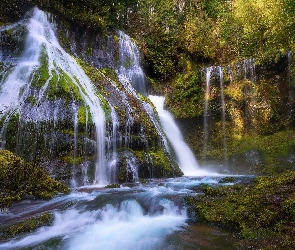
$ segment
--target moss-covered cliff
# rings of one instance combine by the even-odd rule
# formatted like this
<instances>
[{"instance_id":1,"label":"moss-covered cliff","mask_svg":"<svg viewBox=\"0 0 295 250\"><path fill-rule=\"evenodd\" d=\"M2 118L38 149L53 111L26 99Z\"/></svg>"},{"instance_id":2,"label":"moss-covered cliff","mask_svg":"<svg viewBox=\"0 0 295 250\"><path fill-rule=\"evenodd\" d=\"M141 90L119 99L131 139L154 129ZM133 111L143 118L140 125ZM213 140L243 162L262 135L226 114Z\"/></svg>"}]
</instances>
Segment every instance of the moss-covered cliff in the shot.
<instances>
[{"instance_id":1,"label":"moss-covered cliff","mask_svg":"<svg viewBox=\"0 0 295 250\"><path fill-rule=\"evenodd\" d=\"M152 105L148 98L136 92L130 79L119 80L117 68L126 68L126 71L133 66L135 58L126 56L130 62L120 66L122 54L127 53L120 46L122 39L126 39L127 46L131 41L117 33L108 36L91 28L83 30L82 26L76 27L72 22L43 12L35 8L28 12L24 19L10 26L4 26L0 33L2 37L1 44L1 85L8 89L10 84L19 85L19 95L13 101L5 99L1 106L0 123L1 131L0 136L1 146L14 152L19 156L28 161L39 165L53 177L69 185L86 185L94 182L97 177L99 165L110 179L105 182L117 182L134 181L141 177L149 177L178 176L182 173L167 148L163 147L166 139L160 127ZM36 34L32 27L37 23L41 27ZM7 95L14 97L7 89ZM15 41L16 46L9 41ZM96 111L102 109L102 114ZM64 46L60 46L56 39ZM84 39L79 39L82 34ZM16 84L16 78L20 85Z\"/></svg>"},{"instance_id":2,"label":"moss-covered cliff","mask_svg":"<svg viewBox=\"0 0 295 250\"><path fill-rule=\"evenodd\" d=\"M246 153L258 149L262 157L259 164L268 158L266 149L276 143L261 146L264 136L271 136L293 125L294 85L294 68L287 57L288 52L294 50L295 39L292 30L295 23L292 1L286 0L225 1L221 0L207 1L162 1L158 0L140 1L82 1L54 1L25 0L21 1L5 1L1 3L4 11L0 21L4 24L18 20L26 11L35 5L56 14L54 18L59 31L60 42L67 51L97 68L114 68L117 54L116 49L108 49L117 42L118 36L108 36L116 33L116 29L122 29L132 36L140 47L145 71L152 81L148 91L166 95L166 106L176 118L196 118L197 124L194 131L186 135L186 139L199 159L216 160L227 159L231 160L241 153ZM204 112L205 86L204 67L221 65L224 72L225 117L225 125L222 121L219 80L217 76L212 82L209 104L210 122L208 130L209 137L206 153L203 149L204 130L202 121ZM244 60L255 59L256 71L256 80L244 76ZM10 54L12 47L19 48L22 42L7 34L10 46L3 45ZM284 152L291 150L291 142L283 149L278 159L288 159ZM277 162L276 157L266 164ZM264 9L268 9L271 4L271 10L265 13ZM76 41L82 36L83 42ZM260 171L265 167L257 166ZM34 102L34 97L28 101Z\"/></svg>"}]
</instances>

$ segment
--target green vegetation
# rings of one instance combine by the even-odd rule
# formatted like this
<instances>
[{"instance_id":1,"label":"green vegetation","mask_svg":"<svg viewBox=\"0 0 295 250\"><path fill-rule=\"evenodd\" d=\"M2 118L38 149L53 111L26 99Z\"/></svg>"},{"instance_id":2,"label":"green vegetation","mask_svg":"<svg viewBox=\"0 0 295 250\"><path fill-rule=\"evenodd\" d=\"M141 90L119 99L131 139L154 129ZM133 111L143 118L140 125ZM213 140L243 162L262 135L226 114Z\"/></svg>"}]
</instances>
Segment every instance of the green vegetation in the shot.
<instances>
[{"instance_id":1,"label":"green vegetation","mask_svg":"<svg viewBox=\"0 0 295 250\"><path fill-rule=\"evenodd\" d=\"M193 117L201 115L203 111L203 103L204 97L203 88L201 87L201 83L200 76L196 73L190 69L186 74L180 74L173 80L170 88L168 88L166 96L168 96L166 104L171 112L175 117L182 118Z\"/></svg>"},{"instance_id":2,"label":"green vegetation","mask_svg":"<svg viewBox=\"0 0 295 250\"><path fill-rule=\"evenodd\" d=\"M116 183L114 184L109 184L104 187L106 188L120 188L120 184Z\"/></svg>"},{"instance_id":3,"label":"green vegetation","mask_svg":"<svg viewBox=\"0 0 295 250\"><path fill-rule=\"evenodd\" d=\"M60 69L58 68L57 68L51 72L52 76L51 77L47 76L46 80L50 79L49 80L49 84L48 97L50 100L54 100L57 98L62 98L66 100L68 102L72 100L76 100L82 103L84 102L79 89L77 85L79 83L77 80L73 79ZM46 82L42 80L42 84L41 86ZM73 82L76 81L75 83Z\"/></svg>"},{"instance_id":4,"label":"green vegetation","mask_svg":"<svg viewBox=\"0 0 295 250\"><path fill-rule=\"evenodd\" d=\"M69 189L65 185L58 182L50 178L44 171L37 167L25 162L21 159L10 152L6 150L0 150L0 209L4 209L10 206L14 200L15 201L20 200L23 196L28 195L32 195L38 198L47 199L51 198L59 192L69 193Z\"/></svg>"},{"instance_id":5,"label":"green vegetation","mask_svg":"<svg viewBox=\"0 0 295 250\"><path fill-rule=\"evenodd\" d=\"M45 83L49 78L48 65L48 57L47 53L46 48L47 47L43 46L42 47L39 60L40 61L40 65L39 69L35 72L34 77L31 84L33 88L34 87L40 89Z\"/></svg>"},{"instance_id":6,"label":"green vegetation","mask_svg":"<svg viewBox=\"0 0 295 250\"><path fill-rule=\"evenodd\" d=\"M181 57L186 57L193 62L205 62L209 60L223 64L231 62L237 59L252 57L256 58L258 63L273 62L277 60L295 47L295 35L292 30L295 26L294 3L290 0L239 0L235 1L219 0L191 0L185 1L163 0L151 0L143 1L133 0L123 1L119 0L101 1L76 1L72 0L62 1L25 0L19 1L5 1L1 5L3 12L0 22L9 22L18 18L31 6L36 4L41 8L57 13L80 25L104 31L114 29L120 29L127 30L138 43L144 53L145 59L153 73L164 79L175 76L181 69Z\"/></svg>"},{"instance_id":7,"label":"green vegetation","mask_svg":"<svg viewBox=\"0 0 295 250\"><path fill-rule=\"evenodd\" d=\"M17 129L19 121L19 114L17 113L12 113L9 117L9 118L6 130L6 139L5 137L6 143L6 149L13 151L16 145L17 137L17 133L18 133ZM3 120L4 122L4 119Z\"/></svg>"},{"instance_id":8,"label":"green vegetation","mask_svg":"<svg viewBox=\"0 0 295 250\"><path fill-rule=\"evenodd\" d=\"M10 223L9 225L1 226L0 227L0 241L6 239L13 238L18 235L31 232L34 230L43 226L48 226L52 224L53 220L53 215L49 213L45 213L34 217L31 217L22 221L15 223Z\"/></svg>"},{"instance_id":9,"label":"green vegetation","mask_svg":"<svg viewBox=\"0 0 295 250\"><path fill-rule=\"evenodd\" d=\"M293 249L295 246L295 235L294 231L295 219L295 198L294 194L295 188L295 172L291 171L287 171L279 175L256 178L254 183L248 185L240 184L236 184L232 186L223 186L214 188L207 185L203 186L204 195L188 197L186 200L190 207L195 213L198 219L211 222L237 230L241 237L241 245L249 247L244 249L274 249Z\"/></svg>"},{"instance_id":10,"label":"green vegetation","mask_svg":"<svg viewBox=\"0 0 295 250\"><path fill-rule=\"evenodd\" d=\"M151 157L153 164L155 168L155 176L160 176L162 175L161 172L163 172L163 177L164 176L179 176L183 175L183 174L179 168L175 169L171 168L171 162L167 161L167 157L162 149L159 150L155 151L152 151L149 153ZM174 172L175 170L175 174Z\"/></svg>"},{"instance_id":11,"label":"green vegetation","mask_svg":"<svg viewBox=\"0 0 295 250\"><path fill-rule=\"evenodd\" d=\"M230 183L234 182L235 178L233 177L225 177L221 179L218 183Z\"/></svg>"}]
</instances>

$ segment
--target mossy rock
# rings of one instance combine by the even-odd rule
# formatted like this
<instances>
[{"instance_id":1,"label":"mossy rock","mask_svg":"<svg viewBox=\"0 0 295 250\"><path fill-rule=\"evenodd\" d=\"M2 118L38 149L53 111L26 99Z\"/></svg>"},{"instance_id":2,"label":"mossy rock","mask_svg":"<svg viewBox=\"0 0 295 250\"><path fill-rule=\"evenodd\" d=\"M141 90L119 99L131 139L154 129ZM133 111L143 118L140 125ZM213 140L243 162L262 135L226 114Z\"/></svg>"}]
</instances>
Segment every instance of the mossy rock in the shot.
<instances>
[{"instance_id":1,"label":"mossy rock","mask_svg":"<svg viewBox=\"0 0 295 250\"><path fill-rule=\"evenodd\" d=\"M222 186L214 188L208 185L203 186L204 196L198 196L188 197L187 202L193 212L192 214L196 214L199 220L211 222L237 230L242 240L243 249L294 249L295 245L295 235L294 231L295 219L295 201L294 197L295 187L295 171L287 171L281 174L273 176L265 176L257 177L254 182L247 184L237 184L230 186Z\"/></svg>"},{"instance_id":2,"label":"mossy rock","mask_svg":"<svg viewBox=\"0 0 295 250\"><path fill-rule=\"evenodd\" d=\"M104 187L106 188L120 188L120 184L116 183L114 184L109 184Z\"/></svg>"},{"instance_id":3,"label":"mossy rock","mask_svg":"<svg viewBox=\"0 0 295 250\"><path fill-rule=\"evenodd\" d=\"M41 169L38 167L25 162L20 158L16 156L9 151L5 150L0 150L0 209L4 209L10 206L13 201L19 200L25 195L32 195L38 198L46 199L50 199L59 192L65 193L69 193L69 190L67 186L54 180Z\"/></svg>"},{"instance_id":4,"label":"mossy rock","mask_svg":"<svg viewBox=\"0 0 295 250\"><path fill-rule=\"evenodd\" d=\"M10 223L9 225L1 226L0 229L0 241L3 240L9 239L21 234L31 232L43 226L48 226L52 224L54 215L50 213L45 213L40 215L32 217L31 217L22 221L14 223Z\"/></svg>"},{"instance_id":5,"label":"mossy rock","mask_svg":"<svg viewBox=\"0 0 295 250\"><path fill-rule=\"evenodd\" d=\"M218 183L232 183L236 180L235 179L234 177L225 177L221 179L220 179Z\"/></svg>"}]
</instances>

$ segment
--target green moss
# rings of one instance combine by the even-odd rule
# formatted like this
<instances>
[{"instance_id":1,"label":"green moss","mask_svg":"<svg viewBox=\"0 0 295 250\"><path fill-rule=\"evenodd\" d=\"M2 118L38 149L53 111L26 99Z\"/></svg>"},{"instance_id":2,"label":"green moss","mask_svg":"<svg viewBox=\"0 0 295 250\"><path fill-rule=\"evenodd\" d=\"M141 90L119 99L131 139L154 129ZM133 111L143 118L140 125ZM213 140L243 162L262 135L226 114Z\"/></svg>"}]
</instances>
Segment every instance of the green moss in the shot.
<instances>
[{"instance_id":1,"label":"green moss","mask_svg":"<svg viewBox=\"0 0 295 250\"><path fill-rule=\"evenodd\" d=\"M163 148L160 149L152 151L149 151L149 155L151 156L155 172L155 176L171 176L169 177L178 176L182 176L183 174L178 165L178 164L168 157L165 153Z\"/></svg>"},{"instance_id":2,"label":"green moss","mask_svg":"<svg viewBox=\"0 0 295 250\"><path fill-rule=\"evenodd\" d=\"M78 111L78 118L79 124L84 125L85 125L87 121L86 120L86 112L88 112L88 111L85 106L81 106Z\"/></svg>"},{"instance_id":3,"label":"green moss","mask_svg":"<svg viewBox=\"0 0 295 250\"><path fill-rule=\"evenodd\" d=\"M154 166L158 168L162 169L168 172L172 171L171 170L171 166L167 160L167 158L164 153L163 150L159 150L154 152L155 151L149 152L149 153L152 159Z\"/></svg>"},{"instance_id":4,"label":"green moss","mask_svg":"<svg viewBox=\"0 0 295 250\"><path fill-rule=\"evenodd\" d=\"M6 148L9 150L13 151L15 148L17 140L18 129L19 121L19 115L18 113L14 113L10 115L6 130Z\"/></svg>"},{"instance_id":5,"label":"green moss","mask_svg":"<svg viewBox=\"0 0 295 250\"><path fill-rule=\"evenodd\" d=\"M109 184L104 187L106 188L120 188L120 184L114 183L116 184Z\"/></svg>"},{"instance_id":6,"label":"green moss","mask_svg":"<svg viewBox=\"0 0 295 250\"><path fill-rule=\"evenodd\" d=\"M117 176L119 184L120 183L126 182L127 176L127 164L126 157L122 156L124 157L121 157L120 162L120 167L119 165Z\"/></svg>"},{"instance_id":7,"label":"green moss","mask_svg":"<svg viewBox=\"0 0 295 250\"><path fill-rule=\"evenodd\" d=\"M220 183L230 183L234 182L235 178L233 177L226 177L222 178L219 182Z\"/></svg>"},{"instance_id":8,"label":"green moss","mask_svg":"<svg viewBox=\"0 0 295 250\"><path fill-rule=\"evenodd\" d=\"M49 90L47 96L50 100L54 101L56 97L60 97L58 95L57 89L58 91L58 82L59 78L56 72L57 71L52 71L52 76L49 82Z\"/></svg>"},{"instance_id":9,"label":"green moss","mask_svg":"<svg viewBox=\"0 0 295 250\"><path fill-rule=\"evenodd\" d=\"M198 116L202 114L203 110L203 95L204 97L203 89L201 85L202 84L199 76L193 71L189 71L182 74L180 74L173 80L172 85L168 90L168 92L165 96L165 103L174 117L179 118L185 118Z\"/></svg>"},{"instance_id":10,"label":"green moss","mask_svg":"<svg viewBox=\"0 0 295 250\"><path fill-rule=\"evenodd\" d=\"M49 83L48 93L47 95L49 99L53 101L57 98L61 98L65 100L68 102L71 100L76 100L82 103L84 102L79 89L77 85L78 84L82 91L86 92L85 91L80 85L78 79L71 79L69 75L64 72L59 68L54 69L56 70L52 70L51 75L52 73Z\"/></svg>"},{"instance_id":11,"label":"green moss","mask_svg":"<svg viewBox=\"0 0 295 250\"><path fill-rule=\"evenodd\" d=\"M26 100L26 102L29 102L32 106L33 104L33 106L37 104L38 100L35 96L29 96Z\"/></svg>"},{"instance_id":12,"label":"green moss","mask_svg":"<svg viewBox=\"0 0 295 250\"><path fill-rule=\"evenodd\" d=\"M57 85L58 84L57 92L55 93L56 97L64 98L66 100L72 100L73 98L73 97L70 86L70 82L67 81L68 77L64 76L67 75L62 72L58 72L59 78Z\"/></svg>"},{"instance_id":13,"label":"green moss","mask_svg":"<svg viewBox=\"0 0 295 250\"><path fill-rule=\"evenodd\" d=\"M79 85L82 92L86 93L84 89L81 86L78 79L74 76L74 80L77 82L75 84L72 79L71 79L64 71L62 75L64 80L62 83L63 88L65 91L69 91L68 90L67 86L64 85L64 83L67 83L71 89L71 93L73 97L72 98L76 100L83 101L83 99L81 95L80 91L77 85L77 84Z\"/></svg>"},{"instance_id":14,"label":"green moss","mask_svg":"<svg viewBox=\"0 0 295 250\"><path fill-rule=\"evenodd\" d=\"M0 210L10 206L14 200L19 200L25 195L32 195L39 198L48 199L57 194L58 192L69 193L69 189L65 185L58 182L52 179L41 169L37 167L25 162L21 159L10 152L6 150L0 150L0 188L1 192L0 197Z\"/></svg>"},{"instance_id":15,"label":"green moss","mask_svg":"<svg viewBox=\"0 0 295 250\"><path fill-rule=\"evenodd\" d=\"M45 213L38 216L32 217L23 221L15 223L11 225L0 226L0 240L6 240L4 239L14 238L14 237L24 233L30 233L35 230L43 226L48 226L52 224L53 220L53 215L49 213Z\"/></svg>"},{"instance_id":16,"label":"green moss","mask_svg":"<svg viewBox=\"0 0 295 250\"><path fill-rule=\"evenodd\" d=\"M255 166L255 172L260 173L268 173L280 172L283 170L292 169L292 164L287 162L287 158L295 144L295 134L292 128L281 130L268 135L258 134L255 130L247 133L247 131L243 130L239 131L232 128L230 123L226 123L226 129L225 133L226 143L226 152L228 158L232 157L241 153L248 152L254 149L260 152L264 163L259 162L259 165ZM222 132L222 124L216 122L210 129L210 133L209 142L207 147L206 156L208 160L224 160L225 155L224 148L224 137ZM196 148L200 153L199 157L201 158L202 148ZM192 147L194 147L194 141ZM202 147L202 145L198 146Z\"/></svg>"},{"instance_id":17,"label":"green moss","mask_svg":"<svg viewBox=\"0 0 295 250\"><path fill-rule=\"evenodd\" d=\"M78 157L74 158L74 157L70 155L65 155L67 156L63 156L61 159L61 160L66 162L67 164L72 165L78 165L82 163L84 159L83 157Z\"/></svg>"},{"instance_id":18,"label":"green moss","mask_svg":"<svg viewBox=\"0 0 295 250\"><path fill-rule=\"evenodd\" d=\"M232 186L225 186L214 188L207 185L203 187L204 195L200 196L188 197L187 202L196 213L199 219L216 223L233 228L239 231L243 239L252 240L247 242L248 245L249 242L257 244L265 250L268 244L273 244L273 238L276 238L275 246L283 250L282 245L288 242L289 246L295 247L295 241L289 241L290 237L294 237L295 235L293 228L295 224L295 202L294 198L295 184L295 171L288 171L279 175L264 177L258 177L254 183L245 185L240 184L236 184Z\"/></svg>"},{"instance_id":19,"label":"green moss","mask_svg":"<svg viewBox=\"0 0 295 250\"><path fill-rule=\"evenodd\" d=\"M142 184L146 184L147 182L147 180L142 178L139 178L139 182Z\"/></svg>"},{"instance_id":20,"label":"green moss","mask_svg":"<svg viewBox=\"0 0 295 250\"><path fill-rule=\"evenodd\" d=\"M47 51L45 45L42 47L39 59L40 65L38 69L33 76L33 80L32 81L31 86L40 89L45 83L49 78L48 63L48 58Z\"/></svg>"},{"instance_id":21,"label":"green moss","mask_svg":"<svg viewBox=\"0 0 295 250\"><path fill-rule=\"evenodd\" d=\"M111 123L112 119L111 114L112 110L106 98L105 99L103 95L98 95L100 100L100 103L105 115L106 121L110 121Z\"/></svg>"}]
</instances>

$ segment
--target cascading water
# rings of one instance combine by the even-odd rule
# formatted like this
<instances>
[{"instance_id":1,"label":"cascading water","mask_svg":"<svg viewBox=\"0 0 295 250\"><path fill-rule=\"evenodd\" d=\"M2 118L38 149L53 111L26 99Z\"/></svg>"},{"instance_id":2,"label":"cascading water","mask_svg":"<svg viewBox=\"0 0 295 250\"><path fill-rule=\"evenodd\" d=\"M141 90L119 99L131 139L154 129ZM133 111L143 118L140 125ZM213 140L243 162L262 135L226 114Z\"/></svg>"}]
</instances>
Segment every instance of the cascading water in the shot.
<instances>
[{"instance_id":1,"label":"cascading water","mask_svg":"<svg viewBox=\"0 0 295 250\"><path fill-rule=\"evenodd\" d=\"M170 154L168 143L159 123L158 122L155 116L153 109L150 104L145 101L140 97L138 93L145 95L146 93L146 78L142 69L140 65L139 54L139 50L135 42L132 41L129 36L125 34L121 31L119 31L119 58L117 74L120 81L125 91L120 91L120 94L124 102L127 104L129 99L135 98L156 130L161 139L161 143L164 147L165 151ZM133 118L129 114L126 120L125 129L125 144L128 145L130 138L128 137L130 134L130 129L133 124ZM141 139L144 143L148 143L147 142L144 132L142 132L142 125L140 135ZM132 109L128 103L128 114L134 113L133 107ZM131 163L135 160L131 158L126 162ZM129 169L134 169L133 164L129 164ZM136 175L132 179L137 179L138 177ZM131 96L127 97L126 92ZM146 144L147 149L150 145Z\"/></svg>"},{"instance_id":2,"label":"cascading water","mask_svg":"<svg viewBox=\"0 0 295 250\"><path fill-rule=\"evenodd\" d=\"M256 82L256 73L255 64L255 60L254 58L250 58L250 79L252 82Z\"/></svg>"},{"instance_id":3,"label":"cascading water","mask_svg":"<svg viewBox=\"0 0 295 250\"><path fill-rule=\"evenodd\" d=\"M108 83L102 86L109 99L105 98L103 103L98 89L100 82L93 84L78 64L59 44L54 34L54 27L48 21L46 13L34 8L30 19L20 22L28 31L28 38L32 39L32 45L27 42L20 61L0 53L1 60L5 57L9 70L4 69L5 73L1 73L0 92L4 89L10 90L11 84L8 79L21 80L18 94L13 99L12 103L7 103L0 99L1 114L0 119L1 130L0 139L5 142L6 129L16 113L19 115L18 123L16 152L23 150L32 141L36 152L38 142L49 151L57 151L58 137L65 137L70 148L68 156L72 156L72 187L78 186L69 195L57 196L49 201L33 200L29 199L16 204L0 215L0 226L46 212L54 214L54 222L49 226L45 226L33 232L25 233L10 240L0 242L0 249L122 249L172 249L170 250L196 248L204 250L218 245L218 249L228 249L232 244L222 235L212 244L213 232L205 243L205 248L199 240L201 236L193 230L188 231L186 208L182 198L188 195L195 195L199 185L206 183L216 185L221 178L186 177L169 179L151 180L145 184L123 184L121 188L109 189L92 186L78 188L82 185L97 184L101 186L116 181L117 167L118 162L126 165L126 171L130 181L138 181L138 167L143 164L134 155L132 146L139 147L138 152L149 167L149 176L153 177L154 165L152 147L161 148L166 156L170 153L167 140L149 102L145 101L138 92L145 94L144 75L139 65L138 50L127 35L120 33L119 55L121 50L126 50L120 60L121 68L117 72L121 84L106 77L99 71L95 72ZM183 172L187 175L202 175L207 174L199 170L197 162L192 153L183 140L182 136L171 115L163 109L163 98L159 112L160 118L168 118L162 124L170 123L167 128L175 128L171 138L164 128L177 155ZM24 131L28 134L36 130L45 138L39 142L21 137ZM57 90L62 82L69 98L57 95L50 99L51 90ZM35 81L43 75L37 76L45 65L47 75L41 86L37 87ZM36 58L31 65L24 57L31 50L36 52ZM21 67L29 72L29 76L18 76L15 72L22 72ZM153 127L152 140L145 133L146 129ZM88 153L86 159L81 163L81 151ZM109 112L107 117L101 107L101 103ZM81 168L80 174L75 175L75 168ZM94 178L89 179L89 172L94 172ZM66 127L60 133L60 127L65 123ZM141 120L150 120L147 125ZM225 248L220 247L222 239ZM29 124L30 130L23 129ZM93 157L95 162L95 169L92 164ZM28 65L21 65L25 61ZM140 109L142 116L138 115Z\"/></svg>"},{"instance_id":4,"label":"cascading water","mask_svg":"<svg viewBox=\"0 0 295 250\"><path fill-rule=\"evenodd\" d=\"M119 123L117 114L114 107L112 107L112 113L111 111L112 121L112 137L110 138L109 145L110 156L107 162L107 174L109 177L110 183L115 183L116 181L116 165L118 161L117 144L117 135L119 128Z\"/></svg>"},{"instance_id":5,"label":"cascading water","mask_svg":"<svg viewBox=\"0 0 295 250\"><path fill-rule=\"evenodd\" d=\"M206 160L206 156L208 140L208 127L209 109L210 90L210 83L211 77L212 67L208 67L207 69L206 67L206 86L205 99L204 110L204 114L203 135L204 133L203 140L203 160Z\"/></svg>"},{"instance_id":6,"label":"cascading water","mask_svg":"<svg viewBox=\"0 0 295 250\"><path fill-rule=\"evenodd\" d=\"M76 187L77 185L75 178L76 161L77 157L77 148L78 140L77 142L78 132L78 109L74 102L72 105L73 113L74 131L74 151L73 156L74 162L72 172L72 176L71 185L72 187Z\"/></svg>"},{"instance_id":7,"label":"cascading water","mask_svg":"<svg viewBox=\"0 0 295 250\"><path fill-rule=\"evenodd\" d=\"M130 37L122 32L123 31L119 31L119 39L120 37L119 44L119 67L118 65L119 71L118 69L120 78L124 77L129 80L132 84L135 90L137 90L139 93L146 94L146 80L144 74L140 65L140 60L138 47L136 46L135 42L131 41Z\"/></svg>"},{"instance_id":8,"label":"cascading water","mask_svg":"<svg viewBox=\"0 0 295 250\"><path fill-rule=\"evenodd\" d=\"M148 96L155 106L159 116L162 127L170 142L171 143L176 155L178 164L185 175L190 176L198 175L202 175L205 173L201 170L200 170L197 162L192 152L188 146L184 141L182 134L174 120L172 116L168 111L164 110L164 97L158 96L152 96Z\"/></svg>"},{"instance_id":9,"label":"cascading water","mask_svg":"<svg viewBox=\"0 0 295 250\"><path fill-rule=\"evenodd\" d=\"M35 98L39 101L43 98L44 94L48 92L47 88L48 84L54 77L58 78L61 71L63 76L66 76L65 81L69 86L71 81L79 93L86 107L88 107L91 114L92 121L95 126L95 137L97 156L95 164L95 171L94 184L104 184L108 183L105 168L105 116L100 104L100 99L96 92L95 87L82 69L77 63L60 45L54 33L52 25L49 22L45 13L34 7L32 13L32 17L29 19L28 24L24 24L28 30L28 34L25 48L23 54L11 73L1 84L0 101L0 119L6 116L5 120L15 112L23 113L24 101L28 96L31 88L34 87L32 81L38 70L43 64L47 64L48 77L46 81ZM63 115L59 116L55 109L52 109L48 102L48 108L44 107L45 101L27 112L31 112L31 116L35 123L54 118L54 123L63 119ZM0 141L5 142L5 122L1 130ZM34 111L36 115L32 115ZM27 113L26 117L30 117Z\"/></svg>"},{"instance_id":10,"label":"cascading water","mask_svg":"<svg viewBox=\"0 0 295 250\"><path fill-rule=\"evenodd\" d=\"M221 105L221 109L222 127L223 139L224 153L224 157L226 160L227 156L227 146L225 132L226 134L225 127L225 121L226 123L225 116L225 106L224 89L223 75L223 71L222 67L218 67L219 73L220 83L220 87Z\"/></svg>"}]
</instances>

